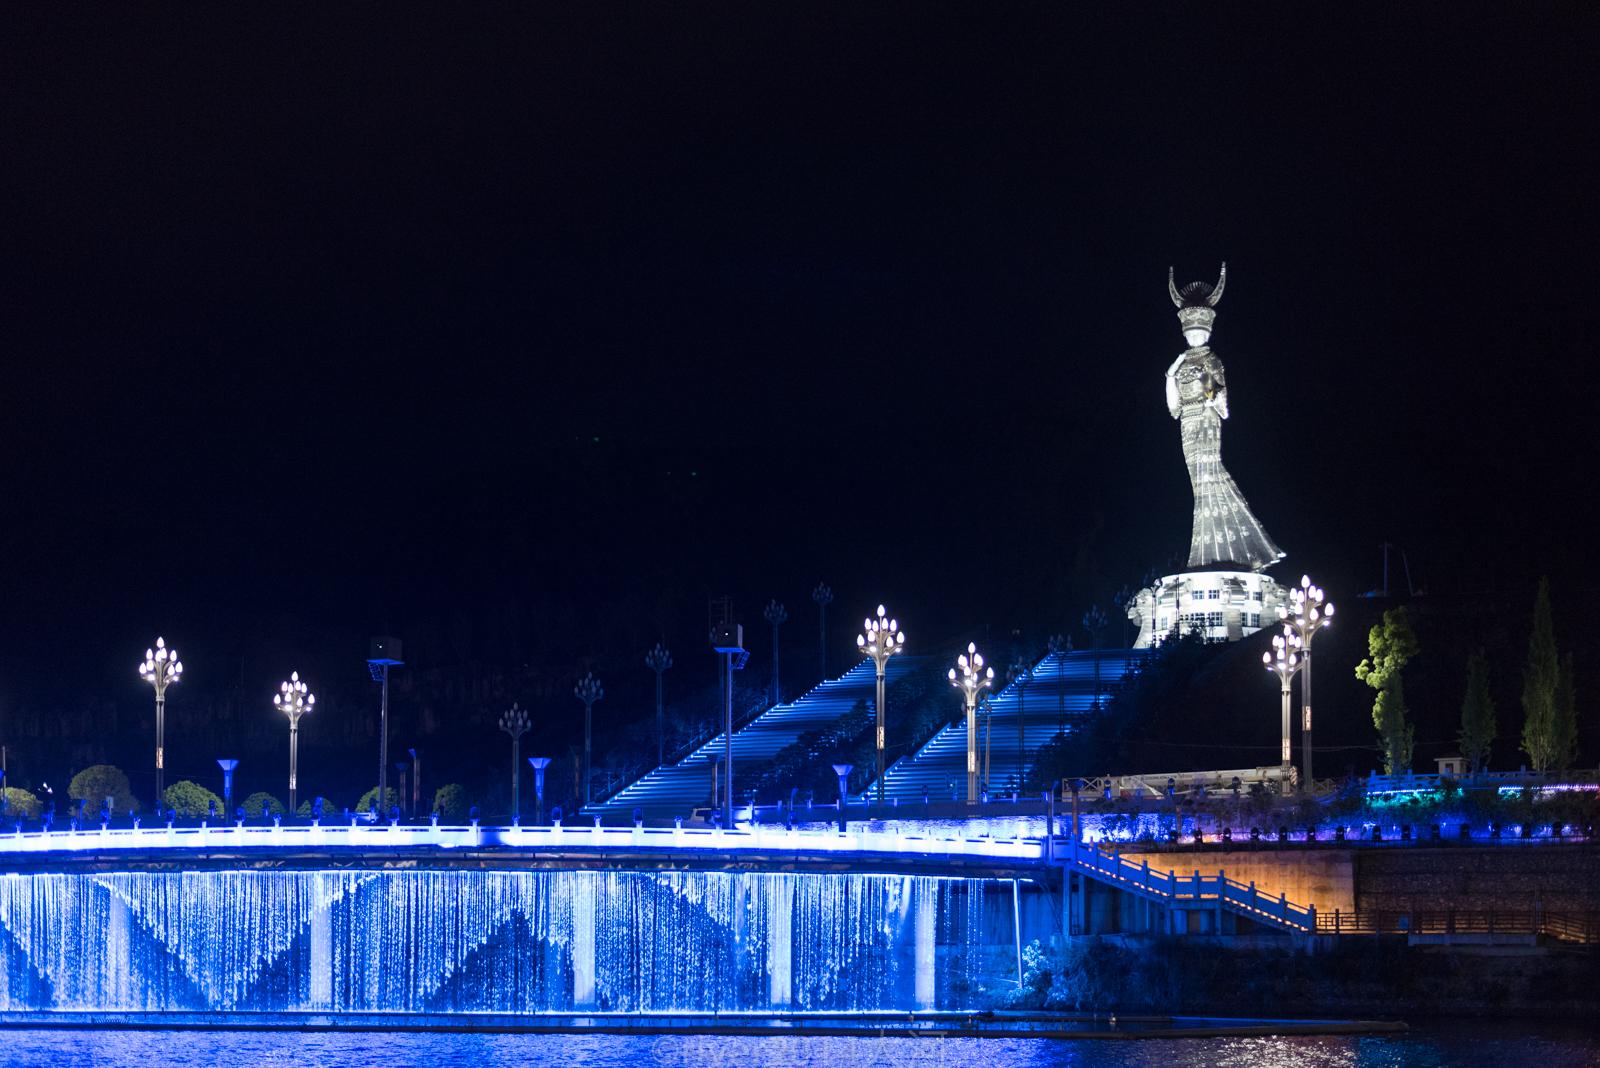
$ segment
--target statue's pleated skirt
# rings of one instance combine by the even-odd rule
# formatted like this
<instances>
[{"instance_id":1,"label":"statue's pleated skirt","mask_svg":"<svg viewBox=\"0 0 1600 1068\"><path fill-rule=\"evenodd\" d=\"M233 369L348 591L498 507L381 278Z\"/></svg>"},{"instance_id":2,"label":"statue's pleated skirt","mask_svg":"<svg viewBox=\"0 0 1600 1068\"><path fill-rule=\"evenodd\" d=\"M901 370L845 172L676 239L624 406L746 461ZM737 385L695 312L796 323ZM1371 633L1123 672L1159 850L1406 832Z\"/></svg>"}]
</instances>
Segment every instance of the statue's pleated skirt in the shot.
<instances>
[{"instance_id":1,"label":"statue's pleated skirt","mask_svg":"<svg viewBox=\"0 0 1600 1068\"><path fill-rule=\"evenodd\" d=\"M1192 536L1188 566L1192 568L1230 562L1260 571L1285 555L1264 530L1220 460L1221 420L1215 410L1194 404L1183 409L1180 420L1183 448L1194 497Z\"/></svg>"}]
</instances>

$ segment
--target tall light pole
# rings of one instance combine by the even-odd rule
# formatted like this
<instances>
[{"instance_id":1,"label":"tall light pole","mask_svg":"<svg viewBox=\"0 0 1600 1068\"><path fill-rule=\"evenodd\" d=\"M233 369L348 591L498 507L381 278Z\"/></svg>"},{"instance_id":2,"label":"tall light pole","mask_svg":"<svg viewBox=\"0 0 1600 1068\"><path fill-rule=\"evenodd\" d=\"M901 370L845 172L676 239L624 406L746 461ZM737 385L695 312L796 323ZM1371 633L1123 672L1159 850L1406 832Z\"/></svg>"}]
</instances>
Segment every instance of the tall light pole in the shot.
<instances>
[{"instance_id":1,"label":"tall light pole","mask_svg":"<svg viewBox=\"0 0 1600 1068\"><path fill-rule=\"evenodd\" d=\"M819 678L827 680L827 658L826 654L827 644L826 610L834 598L833 590L826 583L819 583L810 596L818 606L819 612Z\"/></svg>"},{"instance_id":2,"label":"tall light pole","mask_svg":"<svg viewBox=\"0 0 1600 1068\"><path fill-rule=\"evenodd\" d=\"M273 698L273 705L288 717L290 734L289 793L289 814L292 819L297 813L297 758L298 724L301 716L311 711L314 705L315 698L297 672L292 672L289 680L280 684L279 692Z\"/></svg>"},{"instance_id":3,"label":"tall light pole","mask_svg":"<svg viewBox=\"0 0 1600 1068\"><path fill-rule=\"evenodd\" d=\"M1283 633L1272 638L1273 651L1263 653L1263 665L1279 678L1281 687L1281 743L1280 762L1284 773L1283 792L1288 794L1290 786L1288 773L1292 757L1292 719L1291 686L1293 676L1300 671L1304 663L1301 656L1301 641L1291 628L1285 626Z\"/></svg>"},{"instance_id":4,"label":"tall light pole","mask_svg":"<svg viewBox=\"0 0 1600 1068\"><path fill-rule=\"evenodd\" d=\"M153 686L155 697L155 729L156 735L155 758L155 804L158 811L164 804L164 715L166 687L181 680L183 667L175 649L168 650L162 637L157 637L154 649L147 649L145 660L137 666L141 678Z\"/></svg>"},{"instance_id":5,"label":"tall light pole","mask_svg":"<svg viewBox=\"0 0 1600 1068\"><path fill-rule=\"evenodd\" d=\"M664 737L665 733L663 693L663 673L674 665L670 653L662 643L658 642L645 656L645 663L655 674L656 729L658 744L658 766L664 764Z\"/></svg>"},{"instance_id":6,"label":"tall light pole","mask_svg":"<svg viewBox=\"0 0 1600 1068\"><path fill-rule=\"evenodd\" d=\"M1303 788L1308 791L1312 789L1313 775L1311 656L1313 639L1322 628L1331 624L1335 609L1331 602L1326 602L1323 589L1313 584L1307 575L1303 575L1299 586L1290 588L1288 606L1279 606L1278 613L1286 628L1293 631L1301 643L1304 669L1301 681L1303 758Z\"/></svg>"},{"instance_id":7,"label":"tall light pole","mask_svg":"<svg viewBox=\"0 0 1600 1068\"><path fill-rule=\"evenodd\" d=\"M501 714L498 727L512 738L512 824L517 825L520 821L520 737L529 729L529 720L527 712L514 702L513 706Z\"/></svg>"},{"instance_id":8,"label":"tall light pole","mask_svg":"<svg viewBox=\"0 0 1600 1068\"><path fill-rule=\"evenodd\" d=\"M372 680L381 683L380 716L380 741L378 761L378 782L377 805L382 811L387 803L387 796L389 684L389 668L403 665L401 640L390 635L371 638L367 662Z\"/></svg>"},{"instance_id":9,"label":"tall light pole","mask_svg":"<svg viewBox=\"0 0 1600 1068\"><path fill-rule=\"evenodd\" d=\"M967 733L967 803L972 804L978 800L978 782L976 708L982 691L992 686L994 672L992 667L985 668L983 657L977 652L975 643L969 643L967 652L958 657L957 667L949 670L948 677L952 685L961 691L964 703Z\"/></svg>"},{"instance_id":10,"label":"tall light pole","mask_svg":"<svg viewBox=\"0 0 1600 1068\"><path fill-rule=\"evenodd\" d=\"M788 618L785 606L773 599L764 610L762 616L771 624L773 639L773 673L771 701L775 706L781 699L780 670L780 652L779 631L781 626Z\"/></svg>"},{"instance_id":11,"label":"tall light pole","mask_svg":"<svg viewBox=\"0 0 1600 1068\"><path fill-rule=\"evenodd\" d=\"M1094 690L1094 707L1097 712L1101 705L1100 666L1098 654L1101 634L1109 622L1107 615L1098 604L1094 604L1084 613L1083 626L1090 632L1093 652Z\"/></svg>"},{"instance_id":12,"label":"tall light pole","mask_svg":"<svg viewBox=\"0 0 1600 1068\"><path fill-rule=\"evenodd\" d=\"M551 762L551 758L543 757L529 757L528 761L535 771L536 807L536 824L540 825L544 824L544 795L545 773Z\"/></svg>"},{"instance_id":13,"label":"tall light pole","mask_svg":"<svg viewBox=\"0 0 1600 1068\"><path fill-rule=\"evenodd\" d=\"M1073 649L1070 637L1060 634L1054 634L1049 637L1047 644L1048 652L1056 667L1058 698L1058 731L1064 732L1065 726L1064 689L1064 663L1067 656Z\"/></svg>"},{"instance_id":14,"label":"tall light pole","mask_svg":"<svg viewBox=\"0 0 1600 1068\"><path fill-rule=\"evenodd\" d=\"M983 721L983 745L982 768L980 780L980 791L987 794L990 790L991 778L991 751L993 706L990 697L986 695L980 702L980 709Z\"/></svg>"},{"instance_id":15,"label":"tall light pole","mask_svg":"<svg viewBox=\"0 0 1600 1068\"><path fill-rule=\"evenodd\" d=\"M233 806L233 774L239 763L238 759L218 759L218 764L223 773L224 783L224 818L232 818Z\"/></svg>"},{"instance_id":16,"label":"tall light pole","mask_svg":"<svg viewBox=\"0 0 1600 1068\"><path fill-rule=\"evenodd\" d=\"M884 804L886 757L885 673L886 665L890 657L903 651L905 636L894 619L887 617L885 605L879 604L875 616L864 619L863 632L856 637L858 651L875 663L876 756L877 804Z\"/></svg>"},{"instance_id":17,"label":"tall light pole","mask_svg":"<svg viewBox=\"0 0 1600 1068\"><path fill-rule=\"evenodd\" d=\"M585 724L583 766L583 789L584 805L592 803L592 706L604 697L603 685L589 672L575 686L574 694L585 706Z\"/></svg>"},{"instance_id":18,"label":"tall light pole","mask_svg":"<svg viewBox=\"0 0 1600 1068\"><path fill-rule=\"evenodd\" d=\"M1025 691L1033 676L1032 668L1027 658L1018 653L1008 669L1008 680L1016 686L1018 698L1017 733L1018 748L1016 782L1016 788L1019 792L1023 787L1025 772L1026 749L1025 736Z\"/></svg>"}]
</instances>

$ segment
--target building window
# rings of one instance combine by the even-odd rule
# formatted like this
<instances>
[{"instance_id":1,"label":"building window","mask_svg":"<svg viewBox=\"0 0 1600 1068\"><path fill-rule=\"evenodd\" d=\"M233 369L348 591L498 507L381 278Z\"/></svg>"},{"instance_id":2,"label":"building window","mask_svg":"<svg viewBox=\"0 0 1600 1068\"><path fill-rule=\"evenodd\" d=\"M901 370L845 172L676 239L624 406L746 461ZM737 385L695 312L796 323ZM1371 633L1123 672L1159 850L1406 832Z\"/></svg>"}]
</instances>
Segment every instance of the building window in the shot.
<instances>
[{"instance_id":1,"label":"building window","mask_svg":"<svg viewBox=\"0 0 1600 1068\"><path fill-rule=\"evenodd\" d=\"M1252 593L1252 599L1260 603L1263 599L1263 591L1257 590Z\"/></svg>"},{"instance_id":2,"label":"building window","mask_svg":"<svg viewBox=\"0 0 1600 1068\"><path fill-rule=\"evenodd\" d=\"M1249 616L1249 625L1253 628L1259 628L1261 624L1260 621L1261 618L1259 613L1251 613Z\"/></svg>"},{"instance_id":3,"label":"building window","mask_svg":"<svg viewBox=\"0 0 1600 1068\"><path fill-rule=\"evenodd\" d=\"M1216 612L1208 612L1205 617L1207 627L1215 628L1223 626L1223 614L1220 611Z\"/></svg>"},{"instance_id":4,"label":"building window","mask_svg":"<svg viewBox=\"0 0 1600 1068\"><path fill-rule=\"evenodd\" d=\"M1220 590L1215 589L1207 591L1207 599L1216 600L1220 598Z\"/></svg>"}]
</instances>

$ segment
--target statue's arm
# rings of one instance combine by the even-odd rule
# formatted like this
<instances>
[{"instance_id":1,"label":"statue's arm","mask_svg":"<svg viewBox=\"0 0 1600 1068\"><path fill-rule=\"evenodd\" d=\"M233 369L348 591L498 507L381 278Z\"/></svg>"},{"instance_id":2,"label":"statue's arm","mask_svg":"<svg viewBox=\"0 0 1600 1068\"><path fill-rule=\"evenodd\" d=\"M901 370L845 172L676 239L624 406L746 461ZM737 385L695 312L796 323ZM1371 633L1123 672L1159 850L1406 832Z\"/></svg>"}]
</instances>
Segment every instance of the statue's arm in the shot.
<instances>
[{"instance_id":1,"label":"statue's arm","mask_svg":"<svg viewBox=\"0 0 1600 1068\"><path fill-rule=\"evenodd\" d=\"M1165 380L1166 403L1171 417L1177 419L1180 414L1180 405L1175 377L1176 371L1183 361L1184 355L1180 354L1167 369Z\"/></svg>"},{"instance_id":2,"label":"statue's arm","mask_svg":"<svg viewBox=\"0 0 1600 1068\"><path fill-rule=\"evenodd\" d=\"M1229 418L1228 397L1224 368L1221 362L1213 356L1207 362L1207 369L1212 385L1212 394L1208 401L1221 419Z\"/></svg>"}]
</instances>

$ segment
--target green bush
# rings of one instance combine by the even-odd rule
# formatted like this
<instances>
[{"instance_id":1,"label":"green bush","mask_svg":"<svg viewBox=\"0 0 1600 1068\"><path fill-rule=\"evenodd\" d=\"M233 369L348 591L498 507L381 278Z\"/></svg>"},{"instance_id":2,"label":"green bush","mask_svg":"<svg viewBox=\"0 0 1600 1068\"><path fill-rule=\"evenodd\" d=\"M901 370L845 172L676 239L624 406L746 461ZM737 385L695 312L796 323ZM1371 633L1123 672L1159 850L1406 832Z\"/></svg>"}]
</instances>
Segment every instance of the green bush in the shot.
<instances>
[{"instance_id":1,"label":"green bush","mask_svg":"<svg viewBox=\"0 0 1600 1068\"><path fill-rule=\"evenodd\" d=\"M225 814L223 801L216 794L192 781L184 780L167 787L163 796L165 806L187 817L199 817L207 815L210 805L214 804L218 815Z\"/></svg>"},{"instance_id":2,"label":"green bush","mask_svg":"<svg viewBox=\"0 0 1600 1068\"><path fill-rule=\"evenodd\" d=\"M464 787L456 782L441 786L436 793L433 804L433 812L438 813L441 823L457 825L466 823L471 805L470 800Z\"/></svg>"},{"instance_id":3,"label":"green bush","mask_svg":"<svg viewBox=\"0 0 1600 1068\"><path fill-rule=\"evenodd\" d=\"M101 764L86 768L75 775L70 782L68 791L70 799L87 801L87 810L96 814L109 796L112 800L113 813L121 815L139 812L139 802L132 794L128 778L120 769L111 765Z\"/></svg>"},{"instance_id":4,"label":"green bush","mask_svg":"<svg viewBox=\"0 0 1600 1068\"><path fill-rule=\"evenodd\" d=\"M7 811L12 818L37 819L42 811L42 804L36 795L28 791L12 787L4 787L3 792L6 803Z\"/></svg>"},{"instance_id":5,"label":"green bush","mask_svg":"<svg viewBox=\"0 0 1600 1068\"><path fill-rule=\"evenodd\" d=\"M265 815L282 816L286 810L284 805L275 797L269 793L260 791L247 796L243 802L243 807L248 818L260 818Z\"/></svg>"},{"instance_id":6,"label":"green bush","mask_svg":"<svg viewBox=\"0 0 1600 1068\"><path fill-rule=\"evenodd\" d=\"M385 794L386 802L380 806L380 817L386 816L392 807L399 804L399 795L395 787L387 787ZM364 812L369 810L377 796L378 788L375 786L362 795L356 806L356 811Z\"/></svg>"},{"instance_id":7,"label":"green bush","mask_svg":"<svg viewBox=\"0 0 1600 1068\"><path fill-rule=\"evenodd\" d=\"M313 815L314 799L301 802L296 812L297 817L310 819ZM337 813L338 811L328 798L321 797L324 819Z\"/></svg>"}]
</instances>

